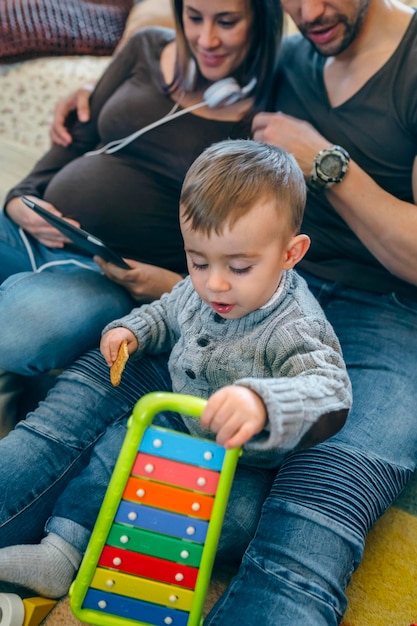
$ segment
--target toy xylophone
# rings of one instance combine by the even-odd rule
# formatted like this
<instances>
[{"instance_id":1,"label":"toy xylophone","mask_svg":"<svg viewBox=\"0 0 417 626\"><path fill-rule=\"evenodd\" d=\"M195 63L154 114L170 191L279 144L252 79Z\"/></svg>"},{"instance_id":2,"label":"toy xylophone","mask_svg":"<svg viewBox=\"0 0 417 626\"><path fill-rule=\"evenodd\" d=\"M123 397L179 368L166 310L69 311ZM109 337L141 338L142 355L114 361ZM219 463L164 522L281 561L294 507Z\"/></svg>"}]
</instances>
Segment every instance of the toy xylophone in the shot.
<instances>
[{"instance_id":1,"label":"toy xylophone","mask_svg":"<svg viewBox=\"0 0 417 626\"><path fill-rule=\"evenodd\" d=\"M75 615L82 621L101 626L143 625L162 626L197 626L202 623L202 612L211 574L221 528L240 449L227 450L212 441L152 425L153 417L161 411L175 411L195 417L200 416L206 404L205 400L181 394L167 393L150 393L138 401L128 422L128 430L79 572L70 590L70 604Z\"/></svg>"}]
</instances>

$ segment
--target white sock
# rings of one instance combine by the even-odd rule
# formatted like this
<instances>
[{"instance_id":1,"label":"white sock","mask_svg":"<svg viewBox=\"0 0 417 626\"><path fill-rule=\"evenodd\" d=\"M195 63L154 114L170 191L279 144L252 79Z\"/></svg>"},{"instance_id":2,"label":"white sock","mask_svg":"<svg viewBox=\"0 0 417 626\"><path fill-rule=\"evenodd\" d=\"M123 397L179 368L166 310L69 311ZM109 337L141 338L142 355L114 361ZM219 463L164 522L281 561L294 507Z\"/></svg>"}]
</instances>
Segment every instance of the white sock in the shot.
<instances>
[{"instance_id":1,"label":"white sock","mask_svg":"<svg viewBox=\"0 0 417 626\"><path fill-rule=\"evenodd\" d=\"M24 586L43 596L51 598L59 598L66 595L82 559L82 554L69 543L54 533L50 533L37 545L17 545L0 549L0 580Z\"/></svg>"}]
</instances>

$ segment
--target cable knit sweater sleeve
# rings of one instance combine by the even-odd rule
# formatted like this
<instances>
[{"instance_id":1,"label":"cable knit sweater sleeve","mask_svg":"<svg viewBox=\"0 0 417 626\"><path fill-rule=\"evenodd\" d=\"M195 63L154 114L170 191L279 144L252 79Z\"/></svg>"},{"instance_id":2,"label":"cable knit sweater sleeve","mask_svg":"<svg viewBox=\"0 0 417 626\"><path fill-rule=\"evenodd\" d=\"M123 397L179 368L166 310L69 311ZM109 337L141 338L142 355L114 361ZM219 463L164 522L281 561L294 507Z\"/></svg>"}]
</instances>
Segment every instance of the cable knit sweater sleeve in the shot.
<instances>
[{"instance_id":1,"label":"cable knit sweater sleeve","mask_svg":"<svg viewBox=\"0 0 417 626\"><path fill-rule=\"evenodd\" d=\"M138 348L131 358L139 358L145 353L156 354L169 352L178 340L181 330L178 313L186 307L191 317L194 313L194 307L191 303L193 299L198 302L195 297L195 293L189 277L176 284L171 293L166 293L158 300L134 309L127 315L110 323L104 328L103 333L121 326L130 330L136 337L138 344Z\"/></svg>"},{"instance_id":2,"label":"cable knit sweater sleeve","mask_svg":"<svg viewBox=\"0 0 417 626\"><path fill-rule=\"evenodd\" d=\"M351 387L338 340L324 313L302 279L295 272L288 272L283 281L281 292L275 301L241 318L228 320L220 317L197 296L188 277L158 301L135 310L129 315L108 325L105 330L123 325L135 333L139 346L136 356L140 357L144 352L155 353L170 351L169 367L174 391L209 398L217 389L229 385L241 385L251 389L261 397L267 409L267 422L263 431L244 446L243 462L261 466L277 466L290 449L300 446L311 445L334 435L344 423L351 405ZM199 421L187 416L182 416L187 428L192 434L214 438L214 433L202 431Z\"/></svg>"},{"instance_id":3,"label":"cable knit sweater sleeve","mask_svg":"<svg viewBox=\"0 0 417 626\"><path fill-rule=\"evenodd\" d=\"M245 386L251 389L261 397L267 409L268 421L265 429L259 436L252 439L245 447L250 457L256 458L260 452L265 463L268 457L272 465L284 453L298 446L310 430L324 417L329 416L330 426L333 418L335 433L344 422L351 404L351 386L338 342L332 328L325 318L305 317L289 323L278 329L271 341L276 345L277 362L271 366L280 374L271 378L243 378L236 380L235 384ZM283 362L280 355L279 344L286 346L287 356ZM336 420L341 420L340 426L336 425Z\"/></svg>"}]
</instances>

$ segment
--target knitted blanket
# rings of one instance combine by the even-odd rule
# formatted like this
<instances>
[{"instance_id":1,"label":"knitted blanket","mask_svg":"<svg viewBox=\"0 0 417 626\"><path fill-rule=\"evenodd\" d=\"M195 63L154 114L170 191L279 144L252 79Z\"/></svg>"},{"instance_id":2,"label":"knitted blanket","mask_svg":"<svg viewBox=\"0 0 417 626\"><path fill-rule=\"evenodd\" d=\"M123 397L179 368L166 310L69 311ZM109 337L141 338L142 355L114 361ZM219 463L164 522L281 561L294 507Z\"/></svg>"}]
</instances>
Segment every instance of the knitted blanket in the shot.
<instances>
[{"instance_id":1,"label":"knitted blanket","mask_svg":"<svg viewBox=\"0 0 417 626\"><path fill-rule=\"evenodd\" d=\"M58 55L83 54L108 55L112 53L122 34L127 17L132 6L132 0L0 0L0 58L5 59L29 57L51 54Z\"/></svg>"}]
</instances>

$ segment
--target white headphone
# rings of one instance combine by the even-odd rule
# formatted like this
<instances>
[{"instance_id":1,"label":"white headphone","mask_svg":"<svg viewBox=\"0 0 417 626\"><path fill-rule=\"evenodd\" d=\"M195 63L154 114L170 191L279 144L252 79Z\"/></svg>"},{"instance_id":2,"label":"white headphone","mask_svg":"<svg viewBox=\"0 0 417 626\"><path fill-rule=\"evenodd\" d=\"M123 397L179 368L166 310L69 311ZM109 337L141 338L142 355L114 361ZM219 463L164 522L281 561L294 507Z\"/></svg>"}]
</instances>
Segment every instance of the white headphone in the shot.
<instances>
[{"instance_id":1,"label":"white headphone","mask_svg":"<svg viewBox=\"0 0 417 626\"><path fill-rule=\"evenodd\" d=\"M203 95L203 99L207 106L211 108L222 105L223 106L231 105L239 100L243 99L252 92L257 82L256 78L252 78L250 82L245 86L241 88L234 78L228 77L214 83L204 91Z\"/></svg>"},{"instance_id":2,"label":"white headphone","mask_svg":"<svg viewBox=\"0 0 417 626\"><path fill-rule=\"evenodd\" d=\"M252 78L250 82L244 87L240 87L234 78L228 77L214 83L204 91L202 101L184 109L170 113L124 138L112 141L107 144L103 147L97 150L86 152L84 156L90 156L104 153L109 154L114 153L123 148L140 136L153 129L178 117L204 106L211 108L230 105L248 96L254 88L257 82L256 78Z\"/></svg>"}]
</instances>

